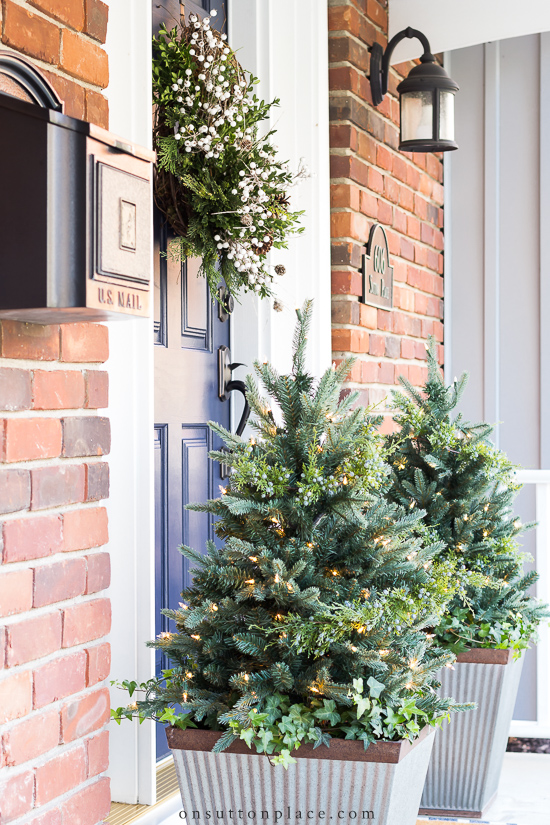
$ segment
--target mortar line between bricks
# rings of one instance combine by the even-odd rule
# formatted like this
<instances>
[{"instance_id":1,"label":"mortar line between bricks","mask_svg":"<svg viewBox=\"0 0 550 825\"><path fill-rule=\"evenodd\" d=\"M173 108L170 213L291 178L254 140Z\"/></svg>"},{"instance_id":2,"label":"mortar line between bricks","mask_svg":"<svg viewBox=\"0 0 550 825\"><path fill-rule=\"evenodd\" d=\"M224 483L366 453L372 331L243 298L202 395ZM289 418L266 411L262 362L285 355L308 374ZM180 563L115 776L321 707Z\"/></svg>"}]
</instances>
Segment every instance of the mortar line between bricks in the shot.
<instances>
[{"instance_id":1,"label":"mortar line between bricks","mask_svg":"<svg viewBox=\"0 0 550 825\"><path fill-rule=\"evenodd\" d=\"M6 364L10 368L14 368L27 369L31 371L41 370L52 371L106 371L105 365L107 361L76 362L72 361L61 361L59 358L50 360L44 360L28 358L13 358L2 356L2 365ZM0 319L1 323L7 319Z\"/></svg>"},{"instance_id":2,"label":"mortar line between bricks","mask_svg":"<svg viewBox=\"0 0 550 825\"><path fill-rule=\"evenodd\" d=\"M56 602L51 604L33 608L27 611L0 618L0 623L2 627L6 628L17 625L32 619L37 619L41 617L63 611L71 607L79 607L84 604L98 600L103 600L110 597L108 595L110 589L110 585L97 593L84 594L80 594L60 602ZM26 668L27 665L31 665L35 662L42 664L61 653L72 651L72 648L61 648L38 659L12 666L5 666L2 672L0 670L0 683L2 680L2 673L13 672L20 668ZM0 566L1 572L5 565ZM88 551L77 551L85 553Z\"/></svg>"},{"instance_id":3,"label":"mortar line between bricks","mask_svg":"<svg viewBox=\"0 0 550 825\"><path fill-rule=\"evenodd\" d=\"M10 469L27 469L31 470L52 467L58 467L66 466L68 463L77 465L86 464L107 463L108 454L100 456L95 455L91 456L77 456L73 457L65 456L57 456L50 458L27 459L19 461L9 462L2 462L0 465L0 471ZM0 420L4 417L4 413L0 413ZM0 512L0 518L5 517Z\"/></svg>"},{"instance_id":4,"label":"mortar line between bricks","mask_svg":"<svg viewBox=\"0 0 550 825\"><path fill-rule=\"evenodd\" d=\"M0 410L0 418L14 418L23 419L38 418L57 419L77 417L94 418L94 417L105 418L109 416L98 415L98 408L72 408L73 409L53 410L30 409L24 410ZM109 408L99 408L101 410Z\"/></svg>"},{"instance_id":5,"label":"mortar line between bricks","mask_svg":"<svg viewBox=\"0 0 550 825\"><path fill-rule=\"evenodd\" d=\"M17 511L14 513L0 515L0 523L5 523L20 519L25 515L25 521L30 521L33 515L37 518L51 515L62 516L66 512L73 512L77 510L90 510L101 506L106 509L106 505L100 503L108 501L108 499L101 499L96 501L77 502L46 507L42 509L31 510L31 509Z\"/></svg>"},{"instance_id":6,"label":"mortar line between bricks","mask_svg":"<svg viewBox=\"0 0 550 825\"><path fill-rule=\"evenodd\" d=\"M108 544L97 547L80 550L76 550L56 553L51 555L35 559L29 559L24 561L0 563L0 579L4 573L17 572L24 570L46 567L53 563L58 563L67 560L72 560L76 558L83 558L83 555L89 556L109 552L106 550ZM6 616L0 618L0 624L3 624L8 618L12 618L16 616L22 617L28 614L30 618L43 608L37 607L33 607L28 610ZM62 602L55 602L50 605L42 606L53 608ZM101 593L110 588L106 588L96 592ZM80 598L80 596L76 596L71 599ZM70 599L63 601L72 601Z\"/></svg>"}]
</instances>

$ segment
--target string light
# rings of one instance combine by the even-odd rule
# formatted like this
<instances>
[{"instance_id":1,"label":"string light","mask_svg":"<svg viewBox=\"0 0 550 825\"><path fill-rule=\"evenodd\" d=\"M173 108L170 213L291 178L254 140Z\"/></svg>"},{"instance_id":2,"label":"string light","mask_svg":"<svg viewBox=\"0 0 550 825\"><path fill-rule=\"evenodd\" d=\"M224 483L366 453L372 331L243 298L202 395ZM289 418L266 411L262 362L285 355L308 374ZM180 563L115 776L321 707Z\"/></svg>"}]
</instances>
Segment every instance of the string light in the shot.
<instances>
[{"instance_id":1,"label":"string light","mask_svg":"<svg viewBox=\"0 0 550 825\"><path fill-rule=\"evenodd\" d=\"M189 609L187 605L183 603L179 603L179 607L185 610Z\"/></svg>"},{"instance_id":2,"label":"string light","mask_svg":"<svg viewBox=\"0 0 550 825\"><path fill-rule=\"evenodd\" d=\"M249 680L249 675L247 674L244 675L244 680L248 682Z\"/></svg>"},{"instance_id":3,"label":"string light","mask_svg":"<svg viewBox=\"0 0 550 825\"><path fill-rule=\"evenodd\" d=\"M417 658L413 658L409 663L410 670L411 669L416 669L418 666L418 660Z\"/></svg>"},{"instance_id":4,"label":"string light","mask_svg":"<svg viewBox=\"0 0 550 825\"><path fill-rule=\"evenodd\" d=\"M357 647L356 647L352 645L350 647L351 651L355 653L356 651L357 653Z\"/></svg>"},{"instance_id":5,"label":"string light","mask_svg":"<svg viewBox=\"0 0 550 825\"><path fill-rule=\"evenodd\" d=\"M383 657L387 656L388 655L390 651L387 649L380 649L379 652L380 656Z\"/></svg>"},{"instance_id":6,"label":"string light","mask_svg":"<svg viewBox=\"0 0 550 825\"><path fill-rule=\"evenodd\" d=\"M259 559L255 556L249 556L249 559L254 562L257 562L258 560Z\"/></svg>"},{"instance_id":7,"label":"string light","mask_svg":"<svg viewBox=\"0 0 550 825\"><path fill-rule=\"evenodd\" d=\"M200 640L200 635L196 634L192 634L191 637L192 638L196 640Z\"/></svg>"},{"instance_id":8,"label":"string light","mask_svg":"<svg viewBox=\"0 0 550 825\"><path fill-rule=\"evenodd\" d=\"M193 673L189 671L185 673L186 678L191 679L193 678Z\"/></svg>"},{"instance_id":9,"label":"string light","mask_svg":"<svg viewBox=\"0 0 550 825\"><path fill-rule=\"evenodd\" d=\"M187 701L188 694L185 691L183 694L183 700L185 704Z\"/></svg>"},{"instance_id":10,"label":"string light","mask_svg":"<svg viewBox=\"0 0 550 825\"><path fill-rule=\"evenodd\" d=\"M252 585L256 582L255 581L254 579L250 579L245 581L246 584Z\"/></svg>"}]
</instances>

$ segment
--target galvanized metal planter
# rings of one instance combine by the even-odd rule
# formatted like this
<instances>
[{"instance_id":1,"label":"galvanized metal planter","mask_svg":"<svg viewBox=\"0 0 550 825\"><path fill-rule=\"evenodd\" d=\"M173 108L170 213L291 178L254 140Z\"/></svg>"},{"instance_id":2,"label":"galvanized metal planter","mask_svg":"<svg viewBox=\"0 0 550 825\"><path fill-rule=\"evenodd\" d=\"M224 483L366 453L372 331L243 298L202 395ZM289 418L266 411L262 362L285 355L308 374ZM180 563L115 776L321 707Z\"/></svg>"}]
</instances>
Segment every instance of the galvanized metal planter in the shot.
<instances>
[{"instance_id":1,"label":"galvanized metal planter","mask_svg":"<svg viewBox=\"0 0 550 825\"><path fill-rule=\"evenodd\" d=\"M415 825L424 781L434 741L434 729L425 729L416 742L376 742L365 751L361 742L333 739L329 748L304 745L296 752L297 762L285 770L281 767L273 767L266 756L251 752L241 740L219 755L210 752L221 733L170 728L167 732L168 743L173 755L183 803L182 821L229 823L231 820L286 825L308 820L312 823L362 823L373 821L380 825Z\"/></svg>"},{"instance_id":2,"label":"galvanized metal planter","mask_svg":"<svg viewBox=\"0 0 550 825\"><path fill-rule=\"evenodd\" d=\"M450 725L445 724L437 734L421 803L420 813L459 816L481 817L483 811L493 800L496 794L524 658L513 660L511 650L474 649L459 655L453 670L445 668L441 676L441 696L451 696L458 702L476 702L477 710L453 716Z\"/></svg>"}]
</instances>

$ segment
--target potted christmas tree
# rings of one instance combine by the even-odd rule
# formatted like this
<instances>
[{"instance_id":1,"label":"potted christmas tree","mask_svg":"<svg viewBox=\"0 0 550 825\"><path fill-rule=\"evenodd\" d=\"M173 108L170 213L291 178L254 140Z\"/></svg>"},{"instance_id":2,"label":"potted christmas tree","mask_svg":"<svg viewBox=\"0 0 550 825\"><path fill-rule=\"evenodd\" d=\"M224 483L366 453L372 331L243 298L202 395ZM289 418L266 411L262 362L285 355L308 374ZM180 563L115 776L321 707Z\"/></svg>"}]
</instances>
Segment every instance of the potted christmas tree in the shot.
<instances>
[{"instance_id":1,"label":"potted christmas tree","mask_svg":"<svg viewBox=\"0 0 550 825\"><path fill-rule=\"evenodd\" d=\"M194 564L193 585L183 593L180 609L166 612L175 623L175 632L163 633L152 645L163 650L175 667L143 686L144 697L112 712L116 719L135 716L168 722L167 736L176 766L187 817L265 819L372 819L384 825L414 825L436 728L457 707L437 694L437 673L454 659L454 653L438 651L423 629L438 623L453 592L454 564L432 560L439 547L418 537L420 515L386 500L387 466L375 423L362 408L352 409L356 396L339 397L351 360L327 371L316 385L303 366L312 305L308 302L298 314L291 374L279 376L268 363L255 366L269 397L263 398L250 376L246 385L257 437L247 441L213 425L231 451L211 455L233 468L228 484L219 498L191 508L213 514L216 533L225 543L221 549L210 543L207 555L187 547L181 550ZM131 693L140 689L133 683L124 683Z\"/></svg>"},{"instance_id":2,"label":"potted christmas tree","mask_svg":"<svg viewBox=\"0 0 550 825\"><path fill-rule=\"evenodd\" d=\"M452 695L456 700L476 702L478 710L454 720L437 735L420 810L425 813L480 816L496 793L522 666L522 652L536 636L537 625L549 611L529 595L529 587L538 579L535 572L523 575L523 555L516 540L525 527L511 515L514 498L519 488L511 463L489 440L493 428L487 424L470 425L455 412L467 380L467 374L447 388L436 360L436 345L432 338L428 350L428 381L421 392L403 380L407 394L394 393L398 431L387 438L392 474L390 500L416 511L422 508L424 536L443 542L437 558L452 562L456 570L457 589L442 620L433 628L437 644L459 655L455 667L442 673L442 693Z\"/></svg>"}]
</instances>

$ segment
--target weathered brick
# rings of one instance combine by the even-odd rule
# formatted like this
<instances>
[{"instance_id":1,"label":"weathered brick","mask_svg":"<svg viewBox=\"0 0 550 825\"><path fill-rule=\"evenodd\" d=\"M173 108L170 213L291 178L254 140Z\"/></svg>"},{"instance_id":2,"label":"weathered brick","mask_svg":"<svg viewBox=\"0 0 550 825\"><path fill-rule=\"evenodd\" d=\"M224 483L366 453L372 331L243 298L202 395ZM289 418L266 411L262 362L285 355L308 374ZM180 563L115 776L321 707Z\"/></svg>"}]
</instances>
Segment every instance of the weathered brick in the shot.
<instances>
[{"instance_id":1,"label":"weathered brick","mask_svg":"<svg viewBox=\"0 0 550 825\"><path fill-rule=\"evenodd\" d=\"M107 34L108 18L109 7L101 0L86 0L86 21L85 32L91 37L101 43L105 43Z\"/></svg>"},{"instance_id":2,"label":"weathered brick","mask_svg":"<svg viewBox=\"0 0 550 825\"><path fill-rule=\"evenodd\" d=\"M342 272L332 272L331 281L331 288L332 294L339 295L337 294L355 295L357 296L362 294L362 280L360 275L358 272L348 271Z\"/></svg>"},{"instance_id":3,"label":"weathered brick","mask_svg":"<svg viewBox=\"0 0 550 825\"><path fill-rule=\"evenodd\" d=\"M39 756L56 747L60 740L60 713L56 710L45 712L38 717L32 717L10 728L3 736L3 744L6 757L6 765L11 766L16 766Z\"/></svg>"},{"instance_id":4,"label":"weathered brick","mask_svg":"<svg viewBox=\"0 0 550 825\"><path fill-rule=\"evenodd\" d=\"M97 730L105 725L109 718L110 712L110 697L108 689L104 688L87 694L83 697L72 701L64 705L61 714L62 736L63 742L67 743L73 741Z\"/></svg>"},{"instance_id":5,"label":"weathered brick","mask_svg":"<svg viewBox=\"0 0 550 825\"><path fill-rule=\"evenodd\" d=\"M87 574L86 593L89 594L101 591L109 587L111 574L110 557L109 553L97 553L86 556L87 564Z\"/></svg>"},{"instance_id":6,"label":"weathered brick","mask_svg":"<svg viewBox=\"0 0 550 825\"><path fill-rule=\"evenodd\" d=\"M359 303L356 301L351 301L333 300L331 308L331 318L333 323L342 324L359 324L360 311L359 310Z\"/></svg>"},{"instance_id":7,"label":"weathered brick","mask_svg":"<svg viewBox=\"0 0 550 825\"><path fill-rule=\"evenodd\" d=\"M94 409L108 407L108 402L109 377L107 371L95 370L86 371L86 407Z\"/></svg>"},{"instance_id":8,"label":"weathered brick","mask_svg":"<svg viewBox=\"0 0 550 825\"><path fill-rule=\"evenodd\" d=\"M63 418L63 455L67 457L95 456L107 455L110 451L110 424L109 419L103 417L89 416L75 416Z\"/></svg>"},{"instance_id":9,"label":"weathered brick","mask_svg":"<svg viewBox=\"0 0 550 825\"><path fill-rule=\"evenodd\" d=\"M107 818L110 810L110 782L108 778L102 776L98 781L79 790L63 803L62 808L63 823L70 823L70 825L95 825Z\"/></svg>"},{"instance_id":10,"label":"weathered brick","mask_svg":"<svg viewBox=\"0 0 550 825\"><path fill-rule=\"evenodd\" d=\"M83 86L64 76L44 71L46 77L53 87L64 104L64 113L69 116L83 120L86 119L86 91Z\"/></svg>"},{"instance_id":11,"label":"weathered brick","mask_svg":"<svg viewBox=\"0 0 550 825\"><path fill-rule=\"evenodd\" d=\"M34 607L41 607L81 595L86 591L87 569L85 558L72 558L52 564L37 566L34 571Z\"/></svg>"},{"instance_id":12,"label":"weathered brick","mask_svg":"<svg viewBox=\"0 0 550 825\"><path fill-rule=\"evenodd\" d=\"M31 509L36 510L81 502L85 501L85 479L86 471L84 465L65 464L34 469L31 471L32 487Z\"/></svg>"},{"instance_id":13,"label":"weathered brick","mask_svg":"<svg viewBox=\"0 0 550 825\"><path fill-rule=\"evenodd\" d=\"M34 371L33 391L33 408L45 410L68 409L78 409L84 406L86 395L86 382L83 374L77 370L64 371L60 370L51 371L38 370Z\"/></svg>"},{"instance_id":14,"label":"weathered brick","mask_svg":"<svg viewBox=\"0 0 550 825\"><path fill-rule=\"evenodd\" d=\"M5 514L15 512L29 508L30 504L31 491L30 474L29 470L23 469L6 469L0 471L0 513Z\"/></svg>"},{"instance_id":15,"label":"weathered brick","mask_svg":"<svg viewBox=\"0 0 550 825\"><path fill-rule=\"evenodd\" d=\"M385 350L384 355L388 358L394 359L399 358L400 354L400 339L396 337L390 336L385 337Z\"/></svg>"},{"instance_id":16,"label":"weathered brick","mask_svg":"<svg viewBox=\"0 0 550 825\"><path fill-rule=\"evenodd\" d=\"M86 120L105 129L109 129L109 103L104 95L90 89L86 89Z\"/></svg>"},{"instance_id":17,"label":"weathered brick","mask_svg":"<svg viewBox=\"0 0 550 825\"><path fill-rule=\"evenodd\" d=\"M12 411L25 410L30 408L31 404L31 374L28 370L7 368L0 368L0 410Z\"/></svg>"},{"instance_id":18,"label":"weathered brick","mask_svg":"<svg viewBox=\"0 0 550 825\"><path fill-rule=\"evenodd\" d=\"M55 65L59 64L60 46L60 31L59 27L41 16L34 14L10 0L4 0L3 11L3 31L2 42L16 50L30 56Z\"/></svg>"},{"instance_id":19,"label":"weathered brick","mask_svg":"<svg viewBox=\"0 0 550 825\"><path fill-rule=\"evenodd\" d=\"M3 320L0 325L1 339L1 354L3 358L28 359L42 361L53 361L59 357L59 326L55 325L46 326L15 321ZM21 11L21 7L16 7Z\"/></svg>"},{"instance_id":20,"label":"weathered brick","mask_svg":"<svg viewBox=\"0 0 550 825\"><path fill-rule=\"evenodd\" d=\"M50 613L25 620L7 627L7 640L6 663L8 667L19 665L45 656L61 648L61 637L62 631L60 611Z\"/></svg>"},{"instance_id":21,"label":"weathered brick","mask_svg":"<svg viewBox=\"0 0 550 825\"><path fill-rule=\"evenodd\" d=\"M52 458L60 455L62 443L61 422L53 418L13 418L5 420L5 426L4 461L11 462L44 458Z\"/></svg>"},{"instance_id":22,"label":"weathered brick","mask_svg":"<svg viewBox=\"0 0 550 825\"><path fill-rule=\"evenodd\" d=\"M109 599L98 599L91 601L77 604L64 610L63 629L63 647L66 648L98 639L109 633L111 624L111 611Z\"/></svg>"},{"instance_id":23,"label":"weathered brick","mask_svg":"<svg viewBox=\"0 0 550 825\"><path fill-rule=\"evenodd\" d=\"M0 617L3 617L23 612L29 610L32 606L32 589L33 571L30 569L23 569L11 572L0 572Z\"/></svg>"},{"instance_id":24,"label":"weathered brick","mask_svg":"<svg viewBox=\"0 0 550 825\"><path fill-rule=\"evenodd\" d=\"M108 538L108 526L107 511L103 506L78 510L72 510L65 513L64 518L64 550L68 551L89 549L107 544Z\"/></svg>"},{"instance_id":25,"label":"weathered brick","mask_svg":"<svg viewBox=\"0 0 550 825\"><path fill-rule=\"evenodd\" d=\"M84 0L29 0L30 5L34 6L44 12L49 16L79 31L83 30L85 21L84 4Z\"/></svg>"},{"instance_id":26,"label":"weathered brick","mask_svg":"<svg viewBox=\"0 0 550 825\"><path fill-rule=\"evenodd\" d=\"M75 363L101 363L107 360L109 355L108 338L108 328L101 325L88 323L62 324L61 331L61 361Z\"/></svg>"},{"instance_id":27,"label":"weathered brick","mask_svg":"<svg viewBox=\"0 0 550 825\"><path fill-rule=\"evenodd\" d=\"M12 520L4 523L3 533L4 555L4 563L15 562L44 557L61 550L63 545L62 528L62 522L59 516L50 515L46 516Z\"/></svg>"},{"instance_id":28,"label":"weathered brick","mask_svg":"<svg viewBox=\"0 0 550 825\"><path fill-rule=\"evenodd\" d=\"M23 671L8 675L0 680L0 724L20 718L27 715L30 711L32 707L32 674L28 671Z\"/></svg>"},{"instance_id":29,"label":"weathered brick","mask_svg":"<svg viewBox=\"0 0 550 825\"><path fill-rule=\"evenodd\" d=\"M101 733L86 740L88 769L88 777L93 777L107 770L109 763L109 731L102 731Z\"/></svg>"},{"instance_id":30,"label":"weathered brick","mask_svg":"<svg viewBox=\"0 0 550 825\"><path fill-rule=\"evenodd\" d=\"M55 701L65 698L82 690L86 687L86 677L87 657L85 651L80 651L74 654L53 660L43 665L34 672L34 708L41 708Z\"/></svg>"},{"instance_id":31,"label":"weathered brick","mask_svg":"<svg viewBox=\"0 0 550 825\"><path fill-rule=\"evenodd\" d=\"M34 774L32 770L28 770L14 775L9 774L4 782L0 782L0 812L2 825L20 817L31 810L33 806Z\"/></svg>"},{"instance_id":32,"label":"weathered brick","mask_svg":"<svg viewBox=\"0 0 550 825\"><path fill-rule=\"evenodd\" d=\"M26 821L24 825L62 825L61 811L57 808L51 808Z\"/></svg>"},{"instance_id":33,"label":"weathered brick","mask_svg":"<svg viewBox=\"0 0 550 825\"><path fill-rule=\"evenodd\" d=\"M68 30L62 30L62 47L61 68L70 75L101 88L107 88L109 81L108 58L106 52L97 45Z\"/></svg>"},{"instance_id":34,"label":"weathered brick","mask_svg":"<svg viewBox=\"0 0 550 825\"><path fill-rule=\"evenodd\" d=\"M85 501L98 501L109 497L109 465L105 462L98 462L85 465L86 469Z\"/></svg>"},{"instance_id":35,"label":"weathered brick","mask_svg":"<svg viewBox=\"0 0 550 825\"><path fill-rule=\"evenodd\" d=\"M80 785L86 778L86 749L83 742L75 747L68 750L56 757L49 759L47 763L36 769L36 779L35 802L37 806L43 805Z\"/></svg>"},{"instance_id":36,"label":"weathered brick","mask_svg":"<svg viewBox=\"0 0 550 825\"><path fill-rule=\"evenodd\" d=\"M94 646L86 650L87 658L87 666L86 679L87 686L92 686L105 679L109 676L111 663L111 648L110 643L106 642Z\"/></svg>"}]
</instances>

